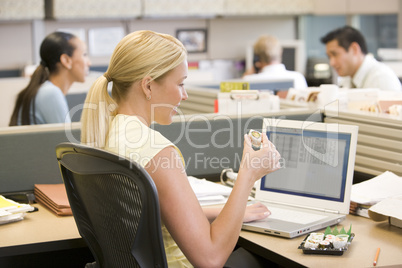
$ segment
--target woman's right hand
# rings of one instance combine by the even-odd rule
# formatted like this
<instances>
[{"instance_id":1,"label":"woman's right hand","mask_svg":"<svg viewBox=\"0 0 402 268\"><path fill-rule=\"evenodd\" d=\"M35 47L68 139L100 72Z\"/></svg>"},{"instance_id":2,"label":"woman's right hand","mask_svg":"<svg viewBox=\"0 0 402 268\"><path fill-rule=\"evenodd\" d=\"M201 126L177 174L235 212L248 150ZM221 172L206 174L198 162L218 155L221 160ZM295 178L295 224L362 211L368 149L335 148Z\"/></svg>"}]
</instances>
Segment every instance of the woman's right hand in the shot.
<instances>
[{"instance_id":1,"label":"woman's right hand","mask_svg":"<svg viewBox=\"0 0 402 268\"><path fill-rule=\"evenodd\" d=\"M244 171L251 178L255 181L261 178L267 174L272 172L280 168L280 163L279 161L281 157L274 144L270 141L265 133L262 133L261 149L255 151L252 147L251 140L248 134L245 134L244 139L244 146L242 159L239 171L239 173Z\"/></svg>"}]
</instances>

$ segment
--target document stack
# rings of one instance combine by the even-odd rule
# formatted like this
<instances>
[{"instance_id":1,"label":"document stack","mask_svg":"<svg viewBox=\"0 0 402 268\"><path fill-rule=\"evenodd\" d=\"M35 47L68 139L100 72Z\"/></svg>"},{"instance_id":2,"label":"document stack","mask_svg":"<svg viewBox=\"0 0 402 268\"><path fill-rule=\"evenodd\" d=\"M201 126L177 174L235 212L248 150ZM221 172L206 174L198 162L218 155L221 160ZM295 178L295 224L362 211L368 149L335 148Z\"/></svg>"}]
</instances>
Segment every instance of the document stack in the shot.
<instances>
[{"instance_id":1,"label":"document stack","mask_svg":"<svg viewBox=\"0 0 402 268\"><path fill-rule=\"evenodd\" d=\"M23 220L26 213L27 212L34 211L35 208L31 206L28 204L21 204L9 199L5 198L5 197L0 195L0 224L4 224L18 221Z\"/></svg>"},{"instance_id":2,"label":"document stack","mask_svg":"<svg viewBox=\"0 0 402 268\"><path fill-rule=\"evenodd\" d=\"M221 184L208 181L204 179L199 179L192 176L188 176L188 179L193 190L196 195L199 202L201 206L213 205L226 203L227 199L231 192L232 188Z\"/></svg>"},{"instance_id":3,"label":"document stack","mask_svg":"<svg viewBox=\"0 0 402 268\"><path fill-rule=\"evenodd\" d=\"M370 218L369 213L369 209L374 205L386 199L402 195L402 178L393 173L394 172L387 171L369 180L359 183L352 185L351 194L351 208L350 213L365 217Z\"/></svg>"},{"instance_id":4,"label":"document stack","mask_svg":"<svg viewBox=\"0 0 402 268\"><path fill-rule=\"evenodd\" d=\"M60 216L69 216L73 215L68 199L64 184L35 184L34 190L34 194L37 201L49 209L56 214Z\"/></svg>"}]
</instances>

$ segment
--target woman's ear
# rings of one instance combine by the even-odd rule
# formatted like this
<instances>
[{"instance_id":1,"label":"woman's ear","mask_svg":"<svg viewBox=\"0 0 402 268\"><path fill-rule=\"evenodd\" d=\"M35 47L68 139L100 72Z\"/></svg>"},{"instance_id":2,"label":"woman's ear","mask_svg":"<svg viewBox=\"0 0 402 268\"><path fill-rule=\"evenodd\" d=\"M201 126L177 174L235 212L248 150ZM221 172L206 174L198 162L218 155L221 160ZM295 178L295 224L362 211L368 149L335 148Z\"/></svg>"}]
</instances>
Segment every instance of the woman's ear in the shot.
<instances>
[{"instance_id":1,"label":"woman's ear","mask_svg":"<svg viewBox=\"0 0 402 268\"><path fill-rule=\"evenodd\" d=\"M143 92L146 98L147 97L151 96L151 86L152 78L149 76L146 77L141 80L141 87Z\"/></svg>"},{"instance_id":2,"label":"woman's ear","mask_svg":"<svg viewBox=\"0 0 402 268\"><path fill-rule=\"evenodd\" d=\"M66 69L71 70L72 66L72 61L71 57L66 54L62 54L60 57L60 61L61 63Z\"/></svg>"}]
</instances>

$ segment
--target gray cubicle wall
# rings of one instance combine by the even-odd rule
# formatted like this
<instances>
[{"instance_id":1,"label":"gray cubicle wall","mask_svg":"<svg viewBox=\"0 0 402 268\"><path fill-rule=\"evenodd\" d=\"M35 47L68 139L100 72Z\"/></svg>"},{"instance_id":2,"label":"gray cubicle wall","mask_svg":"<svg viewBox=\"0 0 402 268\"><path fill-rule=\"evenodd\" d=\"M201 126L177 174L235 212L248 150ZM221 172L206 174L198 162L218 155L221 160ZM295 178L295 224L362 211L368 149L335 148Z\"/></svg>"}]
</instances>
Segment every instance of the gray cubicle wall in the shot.
<instances>
[{"instance_id":1,"label":"gray cubicle wall","mask_svg":"<svg viewBox=\"0 0 402 268\"><path fill-rule=\"evenodd\" d=\"M159 131L179 147L186 163L187 174L199 177L205 177L212 180L217 180L223 168L232 168L238 170L243 148L243 136L250 129L261 130L264 116L285 119L319 121L323 120L321 113L314 113L314 111L272 113L263 115L235 117L214 114L204 115L187 115L183 121L177 119L170 125L163 125L153 124L153 128ZM73 123L71 128L66 129L63 124L33 126L11 127L0 129L0 161L1 165L0 172L0 194L20 192L28 192L34 190L34 184L47 184L62 183L61 177L56 157L55 150L56 145L62 142L79 142L80 132L80 123Z\"/></svg>"},{"instance_id":2,"label":"gray cubicle wall","mask_svg":"<svg viewBox=\"0 0 402 268\"><path fill-rule=\"evenodd\" d=\"M80 129L78 124L66 132L64 125L60 124L55 125L51 124L49 125L13 127L3 128L0 131L0 142L1 146L0 157L1 168L0 169L0 193L32 191L35 184L45 184L62 183L61 177L56 157L55 150L56 145L62 142L77 140L79 143Z\"/></svg>"},{"instance_id":3,"label":"gray cubicle wall","mask_svg":"<svg viewBox=\"0 0 402 268\"><path fill-rule=\"evenodd\" d=\"M81 117L83 107L86 97L87 93L83 93L75 93L67 94L66 97L70 112L71 121L74 122L79 122Z\"/></svg>"},{"instance_id":4,"label":"gray cubicle wall","mask_svg":"<svg viewBox=\"0 0 402 268\"><path fill-rule=\"evenodd\" d=\"M303 112L294 112L288 113L284 112L245 116L239 117L233 116L231 117L217 114L203 115L191 115L187 116L185 121L175 122L170 125L153 125L153 128L161 133L170 140L175 143L182 153L185 161L187 174L199 177L204 177L210 180L215 181L219 179L219 175L223 169L231 168L235 171L238 170L243 150L244 134L253 129L261 131L264 117L273 117L281 119L304 120L322 122L323 118L321 113L316 113L313 111L305 111Z\"/></svg>"}]
</instances>

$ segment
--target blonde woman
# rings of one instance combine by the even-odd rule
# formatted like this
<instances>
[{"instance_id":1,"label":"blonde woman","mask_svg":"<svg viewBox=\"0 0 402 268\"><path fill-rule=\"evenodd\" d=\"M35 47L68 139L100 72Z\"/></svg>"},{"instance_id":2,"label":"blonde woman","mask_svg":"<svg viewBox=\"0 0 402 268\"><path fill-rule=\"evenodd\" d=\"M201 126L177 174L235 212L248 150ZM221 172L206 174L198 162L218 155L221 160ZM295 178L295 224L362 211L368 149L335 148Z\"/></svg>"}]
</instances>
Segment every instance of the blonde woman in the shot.
<instances>
[{"instance_id":1,"label":"blonde woman","mask_svg":"<svg viewBox=\"0 0 402 268\"><path fill-rule=\"evenodd\" d=\"M266 218L271 213L264 205L257 204L247 207L247 201L251 190L256 180L276 169L279 159L279 154L264 134L262 142L262 149L256 152L252 149L250 139L245 135L243 158L236 183L226 205L221 209L201 207L188 181L180 151L177 147L159 133L151 129L150 125L154 121L160 124L170 124L181 102L188 98L183 83L187 76L187 53L182 43L172 36L148 31L138 31L128 35L119 42L112 56L107 72L95 82L87 96L82 117L82 132L81 141L85 144L105 149L129 158L143 166L155 182L159 195L164 243L169 267L223 267L234 249L242 226L242 222ZM111 97L107 89L109 82L113 84Z\"/></svg>"}]
</instances>

